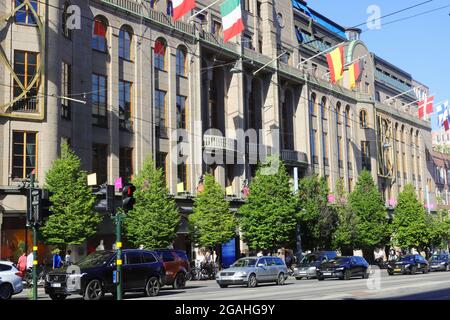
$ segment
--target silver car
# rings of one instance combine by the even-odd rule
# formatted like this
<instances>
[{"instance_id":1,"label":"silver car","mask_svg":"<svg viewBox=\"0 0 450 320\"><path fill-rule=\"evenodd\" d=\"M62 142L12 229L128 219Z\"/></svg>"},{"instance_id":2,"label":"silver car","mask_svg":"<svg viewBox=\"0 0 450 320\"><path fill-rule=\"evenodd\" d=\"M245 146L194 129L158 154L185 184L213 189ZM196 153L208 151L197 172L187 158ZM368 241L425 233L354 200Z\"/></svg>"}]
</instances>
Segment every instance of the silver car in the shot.
<instances>
[{"instance_id":1,"label":"silver car","mask_svg":"<svg viewBox=\"0 0 450 320\"><path fill-rule=\"evenodd\" d=\"M221 288L225 288L231 285L246 285L249 287L255 287L260 283L276 282L279 285L283 285L288 276L288 269L282 258L266 256L264 257L252 257L242 258L238 260L229 268L223 270L216 275L216 280Z\"/></svg>"},{"instance_id":2,"label":"silver car","mask_svg":"<svg viewBox=\"0 0 450 320\"><path fill-rule=\"evenodd\" d=\"M15 267L12 262L6 261L0 261L0 300L7 300L11 298L11 296L19 293L23 291L22 277L19 276L19 271Z\"/></svg>"}]
</instances>

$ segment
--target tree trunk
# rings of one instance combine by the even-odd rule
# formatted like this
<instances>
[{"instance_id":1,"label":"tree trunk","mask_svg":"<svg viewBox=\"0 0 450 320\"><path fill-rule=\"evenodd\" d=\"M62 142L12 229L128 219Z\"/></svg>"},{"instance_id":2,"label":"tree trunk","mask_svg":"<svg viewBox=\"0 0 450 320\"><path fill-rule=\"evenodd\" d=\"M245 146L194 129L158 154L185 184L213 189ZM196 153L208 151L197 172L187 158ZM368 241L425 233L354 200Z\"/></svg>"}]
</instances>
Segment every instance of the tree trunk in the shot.
<instances>
[{"instance_id":1,"label":"tree trunk","mask_svg":"<svg viewBox=\"0 0 450 320\"><path fill-rule=\"evenodd\" d=\"M353 248L351 247L343 247L342 246L341 251L342 256L352 256L353 254Z\"/></svg>"}]
</instances>

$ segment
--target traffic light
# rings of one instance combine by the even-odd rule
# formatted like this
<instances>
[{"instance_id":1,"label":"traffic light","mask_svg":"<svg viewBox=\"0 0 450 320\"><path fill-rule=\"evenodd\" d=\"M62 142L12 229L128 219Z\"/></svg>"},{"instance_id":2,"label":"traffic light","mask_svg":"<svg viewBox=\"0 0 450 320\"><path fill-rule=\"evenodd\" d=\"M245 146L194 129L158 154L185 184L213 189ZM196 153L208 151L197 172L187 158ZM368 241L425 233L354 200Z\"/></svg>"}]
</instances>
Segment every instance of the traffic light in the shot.
<instances>
[{"instance_id":1,"label":"traffic light","mask_svg":"<svg viewBox=\"0 0 450 320\"><path fill-rule=\"evenodd\" d=\"M96 203L94 207L95 211L100 212L107 212L113 215L115 214L115 187L112 185L103 185L101 186L93 189L94 194L100 197L100 200Z\"/></svg>"},{"instance_id":2,"label":"traffic light","mask_svg":"<svg viewBox=\"0 0 450 320\"><path fill-rule=\"evenodd\" d=\"M135 204L135 200L133 196L136 189L134 185L130 184L128 184L123 186L122 191L122 207L124 211L124 212L128 212L128 211L133 209L133 205Z\"/></svg>"},{"instance_id":3,"label":"traffic light","mask_svg":"<svg viewBox=\"0 0 450 320\"><path fill-rule=\"evenodd\" d=\"M28 192L28 204L26 220L26 225L29 227L40 224L42 219L42 191L43 190L39 189L30 188Z\"/></svg>"}]
</instances>

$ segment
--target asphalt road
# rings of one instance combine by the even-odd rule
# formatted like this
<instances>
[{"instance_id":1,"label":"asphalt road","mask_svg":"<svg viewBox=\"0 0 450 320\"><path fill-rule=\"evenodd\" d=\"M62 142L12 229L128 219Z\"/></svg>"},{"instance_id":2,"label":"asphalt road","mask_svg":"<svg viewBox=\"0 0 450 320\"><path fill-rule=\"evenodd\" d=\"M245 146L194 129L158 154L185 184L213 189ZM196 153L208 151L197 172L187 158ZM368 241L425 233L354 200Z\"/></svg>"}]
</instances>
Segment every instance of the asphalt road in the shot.
<instances>
[{"instance_id":1,"label":"asphalt road","mask_svg":"<svg viewBox=\"0 0 450 320\"><path fill-rule=\"evenodd\" d=\"M185 289L175 290L170 287L162 288L159 296L151 298L146 297L141 294L127 293L124 299L131 300L249 300L354 300L379 299L400 300L450 300L450 272L437 272L426 274L388 276L385 270L378 270L367 280L354 278L348 281L329 279L320 282L316 279L304 280L296 280L290 277L282 287L274 284L262 284L255 288L250 288L234 286L224 289L219 288L215 281L189 281ZM13 297L14 300L29 299L31 293L29 288L20 294ZM39 299L45 300L49 299L40 287L39 292ZM103 299L108 300L114 299L108 293ZM71 296L67 299L77 299L81 300L81 296Z\"/></svg>"}]
</instances>

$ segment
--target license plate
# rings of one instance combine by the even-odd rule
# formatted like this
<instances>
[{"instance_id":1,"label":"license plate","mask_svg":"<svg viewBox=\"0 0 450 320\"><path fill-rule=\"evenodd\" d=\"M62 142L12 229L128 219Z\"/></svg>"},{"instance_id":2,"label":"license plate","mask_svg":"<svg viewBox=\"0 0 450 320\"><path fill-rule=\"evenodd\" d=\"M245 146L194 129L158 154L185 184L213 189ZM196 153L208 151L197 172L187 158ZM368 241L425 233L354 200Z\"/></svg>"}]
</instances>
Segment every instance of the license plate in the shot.
<instances>
[{"instance_id":1,"label":"license plate","mask_svg":"<svg viewBox=\"0 0 450 320\"><path fill-rule=\"evenodd\" d=\"M438 268L440 266L433 265L435 266L430 266L433 268Z\"/></svg>"},{"instance_id":2,"label":"license plate","mask_svg":"<svg viewBox=\"0 0 450 320\"><path fill-rule=\"evenodd\" d=\"M330 276L333 274L330 272L324 272L323 275Z\"/></svg>"},{"instance_id":3,"label":"license plate","mask_svg":"<svg viewBox=\"0 0 450 320\"><path fill-rule=\"evenodd\" d=\"M59 283L52 283L52 285L51 286L56 288L60 288L61 286L61 284Z\"/></svg>"},{"instance_id":4,"label":"license plate","mask_svg":"<svg viewBox=\"0 0 450 320\"><path fill-rule=\"evenodd\" d=\"M399 268L393 270L396 272L400 272L401 270L402 269L397 269Z\"/></svg>"}]
</instances>

